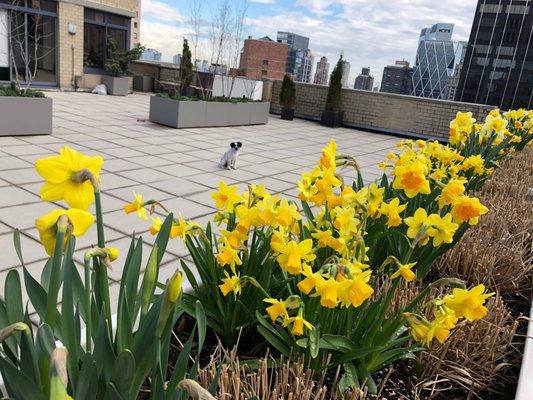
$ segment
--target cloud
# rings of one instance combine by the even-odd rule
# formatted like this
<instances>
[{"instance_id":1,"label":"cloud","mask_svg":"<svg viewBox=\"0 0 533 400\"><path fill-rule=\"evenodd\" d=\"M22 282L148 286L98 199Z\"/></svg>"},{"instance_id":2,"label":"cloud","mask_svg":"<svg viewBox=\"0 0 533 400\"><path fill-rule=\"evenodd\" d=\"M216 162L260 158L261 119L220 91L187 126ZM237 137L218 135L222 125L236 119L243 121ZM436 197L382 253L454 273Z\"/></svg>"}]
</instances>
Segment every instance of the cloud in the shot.
<instances>
[{"instance_id":1,"label":"cloud","mask_svg":"<svg viewBox=\"0 0 533 400\"><path fill-rule=\"evenodd\" d=\"M276 0L249 0L250 2L250 3L267 4L275 4Z\"/></svg>"},{"instance_id":2,"label":"cloud","mask_svg":"<svg viewBox=\"0 0 533 400\"><path fill-rule=\"evenodd\" d=\"M177 8L170 5L161 1L155 0L142 0L141 7L142 7L141 14L142 19L149 19L149 18L161 21L175 22L179 23L183 23L186 19L178 10Z\"/></svg>"}]
</instances>

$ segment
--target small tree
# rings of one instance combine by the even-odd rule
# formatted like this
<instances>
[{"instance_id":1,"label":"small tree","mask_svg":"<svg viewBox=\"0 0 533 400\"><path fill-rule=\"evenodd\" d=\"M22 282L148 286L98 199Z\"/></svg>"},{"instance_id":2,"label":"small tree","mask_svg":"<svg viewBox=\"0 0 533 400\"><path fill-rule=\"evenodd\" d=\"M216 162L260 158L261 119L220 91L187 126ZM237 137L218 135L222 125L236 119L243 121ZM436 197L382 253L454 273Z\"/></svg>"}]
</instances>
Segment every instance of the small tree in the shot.
<instances>
[{"instance_id":1,"label":"small tree","mask_svg":"<svg viewBox=\"0 0 533 400\"><path fill-rule=\"evenodd\" d=\"M340 111L341 107L342 99L342 88L343 66L343 55L341 54L339 59L330 76L330 80L327 97L326 104L326 111Z\"/></svg>"},{"instance_id":2,"label":"small tree","mask_svg":"<svg viewBox=\"0 0 533 400\"><path fill-rule=\"evenodd\" d=\"M295 94L296 90L294 82L291 75L286 74L283 79L281 89L279 96L279 100L281 105L285 108L291 109L294 107L295 99Z\"/></svg>"},{"instance_id":3,"label":"small tree","mask_svg":"<svg viewBox=\"0 0 533 400\"><path fill-rule=\"evenodd\" d=\"M139 59L146 48L137 43L131 50L129 50L122 52L118 50L116 40L111 37L107 37L107 45L108 57L104 67L112 76L119 77L129 74L129 68L130 62Z\"/></svg>"},{"instance_id":4,"label":"small tree","mask_svg":"<svg viewBox=\"0 0 533 400\"><path fill-rule=\"evenodd\" d=\"M189 87L191 85L193 77L193 71L192 56L191 51L189 47L188 40L184 38L183 42L182 57L180 67L180 84L181 92L183 92L185 88Z\"/></svg>"}]
</instances>

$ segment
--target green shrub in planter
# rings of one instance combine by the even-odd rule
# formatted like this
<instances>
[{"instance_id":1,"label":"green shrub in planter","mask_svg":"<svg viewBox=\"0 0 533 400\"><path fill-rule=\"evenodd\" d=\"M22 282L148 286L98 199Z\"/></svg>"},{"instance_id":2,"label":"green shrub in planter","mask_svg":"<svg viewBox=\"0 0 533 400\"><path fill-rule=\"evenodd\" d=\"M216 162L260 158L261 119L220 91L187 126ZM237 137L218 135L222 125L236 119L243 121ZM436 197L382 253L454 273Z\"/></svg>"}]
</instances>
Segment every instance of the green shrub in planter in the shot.
<instances>
[{"instance_id":1,"label":"green shrub in planter","mask_svg":"<svg viewBox=\"0 0 533 400\"><path fill-rule=\"evenodd\" d=\"M14 232L14 246L22 264L23 284L18 270L12 270L7 274L3 298L0 302L0 370L8 398L37 400L54 399L100 399L133 400L138 398L142 386L149 380L152 399L176 399L181 397L180 381L185 378L195 379L199 361L189 362L193 340L197 340L199 350L203 345L206 328L206 318L200 303L195 304L197 336L193 333L185 344L171 370L167 371L173 326L182 314L181 305L181 272L177 271L165 284L158 282L159 267L168 242L173 220L171 215L162 223L143 275L140 279L143 240L133 237L124 264L117 306L112 310L109 293L107 270L118 256L117 250L106 246L99 187L99 174L104 160L100 157L88 157L65 146L59 154L36 161L36 170L46 180L41 193L43 200L54 201L65 200L70 209L57 209L37 219L36 223L42 243L50 257L44 265L40 282L31 275L24 264L19 231ZM95 221L97 228L97 246L90 248L84 255L84 266L80 274L73 258L76 237L84 234ZM35 330L29 316L31 304L39 319L39 325ZM29 304L25 306L22 299L22 283L29 297ZM87 210L95 202L96 218ZM124 208L129 210L141 204L134 202ZM162 293L156 294L156 288L162 288Z\"/></svg>"},{"instance_id":2,"label":"green shrub in planter","mask_svg":"<svg viewBox=\"0 0 533 400\"><path fill-rule=\"evenodd\" d=\"M286 74L283 79L280 93L279 98L280 103L282 107L281 114L281 118L285 120L292 120L294 117L294 108L296 91L295 84L290 74Z\"/></svg>"},{"instance_id":3,"label":"green shrub in planter","mask_svg":"<svg viewBox=\"0 0 533 400\"><path fill-rule=\"evenodd\" d=\"M130 74L129 67L131 61L138 60L141 56L146 47L136 44L132 49L122 52L118 50L116 40L111 37L107 37L107 48L109 56L105 64L105 68L113 77L121 77Z\"/></svg>"},{"instance_id":4,"label":"green shrub in planter","mask_svg":"<svg viewBox=\"0 0 533 400\"><path fill-rule=\"evenodd\" d=\"M341 54L339 59L330 76L330 81L327 96L325 110L322 114L321 119L322 124L331 127L339 127L342 123L342 113L341 109L342 103L342 87L343 65L343 55Z\"/></svg>"}]
</instances>

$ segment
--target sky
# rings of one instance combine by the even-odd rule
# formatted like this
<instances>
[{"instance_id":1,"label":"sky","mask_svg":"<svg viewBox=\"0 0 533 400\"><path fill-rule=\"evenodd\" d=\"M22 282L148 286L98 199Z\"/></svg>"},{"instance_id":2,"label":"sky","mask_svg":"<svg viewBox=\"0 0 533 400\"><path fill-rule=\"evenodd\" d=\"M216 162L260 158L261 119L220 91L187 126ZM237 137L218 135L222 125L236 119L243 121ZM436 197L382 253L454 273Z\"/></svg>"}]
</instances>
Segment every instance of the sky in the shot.
<instances>
[{"instance_id":1,"label":"sky","mask_svg":"<svg viewBox=\"0 0 533 400\"><path fill-rule=\"evenodd\" d=\"M420 30L437 22L455 23L453 40L468 40L477 0L203 0L198 3L202 5L204 43L199 41L197 58L209 59L208 40L210 23L216 16L221 2L227 1L235 8L247 1L245 26L243 35L258 38L266 35L275 40L277 30L288 31L310 37L310 48L315 58L313 72L321 56L327 56L331 71L341 52L351 65L350 86L363 67L370 67L376 85L381 79L384 67L404 58L413 64ZM142 0L141 44L162 51L164 61L171 61L174 54L181 53L182 39L191 35L191 7L193 0Z\"/></svg>"}]
</instances>

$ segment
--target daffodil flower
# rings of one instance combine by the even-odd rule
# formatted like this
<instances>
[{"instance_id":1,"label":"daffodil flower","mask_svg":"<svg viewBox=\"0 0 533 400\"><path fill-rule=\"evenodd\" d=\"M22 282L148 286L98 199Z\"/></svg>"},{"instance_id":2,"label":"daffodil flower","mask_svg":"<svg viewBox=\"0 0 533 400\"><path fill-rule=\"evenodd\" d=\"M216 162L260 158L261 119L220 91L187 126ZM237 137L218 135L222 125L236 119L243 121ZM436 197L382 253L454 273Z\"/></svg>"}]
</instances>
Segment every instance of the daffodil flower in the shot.
<instances>
[{"instance_id":1,"label":"daffodil flower","mask_svg":"<svg viewBox=\"0 0 533 400\"><path fill-rule=\"evenodd\" d=\"M125 205L124 208L125 213L128 214L135 212L136 212L139 217L140 218L144 220L148 220L147 210L145 208L145 204L142 199L142 194L136 194L134 191L134 199L132 202Z\"/></svg>"},{"instance_id":2,"label":"daffodil flower","mask_svg":"<svg viewBox=\"0 0 533 400\"><path fill-rule=\"evenodd\" d=\"M45 181L40 191L41 198L45 201L56 201L65 200L69 207L83 210L87 210L94 201L94 186L98 184L100 171L104 161L102 157L98 156L87 156L67 146L59 150L59 155L55 155L37 160L35 164L35 168L39 174Z\"/></svg>"}]
</instances>

